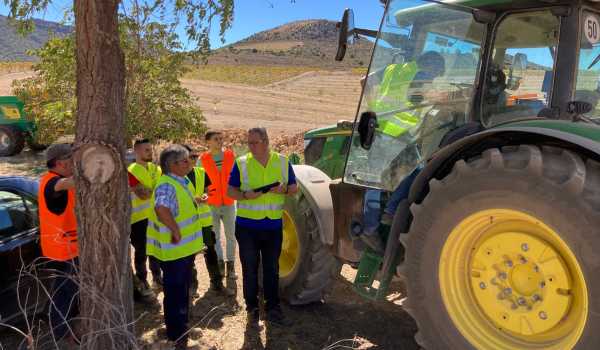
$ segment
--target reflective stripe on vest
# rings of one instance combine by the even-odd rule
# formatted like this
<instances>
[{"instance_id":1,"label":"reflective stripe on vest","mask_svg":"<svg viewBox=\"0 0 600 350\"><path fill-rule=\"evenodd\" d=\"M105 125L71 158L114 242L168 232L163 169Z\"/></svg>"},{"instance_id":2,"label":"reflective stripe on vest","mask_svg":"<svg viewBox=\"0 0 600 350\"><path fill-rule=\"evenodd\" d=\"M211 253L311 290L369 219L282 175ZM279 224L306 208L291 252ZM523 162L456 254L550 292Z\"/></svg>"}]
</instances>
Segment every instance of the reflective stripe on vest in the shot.
<instances>
[{"instance_id":1,"label":"reflective stripe on vest","mask_svg":"<svg viewBox=\"0 0 600 350\"><path fill-rule=\"evenodd\" d=\"M145 187L153 191L161 174L161 168L152 163L147 163L147 168L135 162L130 164L127 170ZM130 195L132 209L131 210L131 222L132 224L148 218L151 210L151 204L150 199L144 200L139 198L132 191Z\"/></svg>"},{"instance_id":2,"label":"reflective stripe on vest","mask_svg":"<svg viewBox=\"0 0 600 350\"><path fill-rule=\"evenodd\" d=\"M402 64L393 64L388 66L385 70L383 78L380 86L378 99L368 104L369 108L375 112L383 112L413 108L413 104L408 99L408 91L410 86L419 70L415 61ZM398 137L418 125L420 118L414 114L418 114L418 110L412 110L397 113L393 115L378 117L378 131L384 134L394 137Z\"/></svg>"},{"instance_id":3,"label":"reflective stripe on vest","mask_svg":"<svg viewBox=\"0 0 600 350\"><path fill-rule=\"evenodd\" d=\"M223 153L223 157L220 170L217 166L210 152L203 153L201 157L201 163L211 181L208 192L209 196L208 203L211 206L215 206L219 207L223 205L229 206L234 204L234 200L230 197L227 194L229 179L235 160L235 154L230 150L225 150Z\"/></svg>"},{"instance_id":4,"label":"reflective stripe on vest","mask_svg":"<svg viewBox=\"0 0 600 350\"><path fill-rule=\"evenodd\" d=\"M201 251L204 245L202 238L202 229L193 196L194 188L188 181L187 189L176 180L168 175L162 175L159 180L156 187L167 183L174 187L176 191L176 197L179 210L178 215L174 218L179 228L181 236L180 242L176 243L171 242L172 236L171 231L163 224L158 219L155 210L151 210L148 223L146 248L147 254L155 257L161 261L170 261L193 255ZM152 203L156 203L156 189L152 197Z\"/></svg>"},{"instance_id":5,"label":"reflective stripe on vest","mask_svg":"<svg viewBox=\"0 0 600 350\"><path fill-rule=\"evenodd\" d=\"M287 157L271 151L266 168L261 165L250 153L237 159L237 164L240 171L241 190L246 191L264 186L276 182L287 185L288 179L288 169L289 165ZM250 219L258 220L266 218L273 219L281 219L285 197L283 194L277 194L269 192L255 199L245 200L239 200L237 204L237 216Z\"/></svg>"},{"instance_id":6,"label":"reflective stripe on vest","mask_svg":"<svg viewBox=\"0 0 600 350\"><path fill-rule=\"evenodd\" d=\"M78 256L77 227L77 222L75 214L75 194L73 189L67 190L67 204L63 213L57 215L49 210L44 194L48 181L60 175L50 172L48 172L41 177L38 190L38 207L40 227L40 242L42 253L45 257L55 260L64 261L72 259Z\"/></svg>"},{"instance_id":7,"label":"reflective stripe on vest","mask_svg":"<svg viewBox=\"0 0 600 350\"><path fill-rule=\"evenodd\" d=\"M195 184L193 184L194 189L193 193L195 197L200 197L204 194L205 182L205 172L203 168L199 167L194 167L195 180ZM205 203L197 204L198 214L199 221L202 227L207 227L212 226L212 215L210 207Z\"/></svg>"}]
</instances>

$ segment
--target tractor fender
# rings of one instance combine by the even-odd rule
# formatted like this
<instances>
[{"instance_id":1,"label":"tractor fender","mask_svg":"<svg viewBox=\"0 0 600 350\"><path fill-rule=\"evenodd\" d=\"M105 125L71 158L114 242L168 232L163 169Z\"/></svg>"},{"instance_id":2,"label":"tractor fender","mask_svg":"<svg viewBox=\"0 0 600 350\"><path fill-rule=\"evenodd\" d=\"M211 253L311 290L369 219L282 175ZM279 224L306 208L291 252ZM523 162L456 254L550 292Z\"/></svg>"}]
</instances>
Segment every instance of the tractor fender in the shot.
<instances>
[{"instance_id":1,"label":"tractor fender","mask_svg":"<svg viewBox=\"0 0 600 350\"><path fill-rule=\"evenodd\" d=\"M333 245L334 229L334 214L332 197L329 188L331 180L326 174L319 169L308 165L293 165L293 168L299 188L307 199L316 217L319 227L320 238L323 243L330 246Z\"/></svg>"},{"instance_id":2,"label":"tractor fender","mask_svg":"<svg viewBox=\"0 0 600 350\"><path fill-rule=\"evenodd\" d=\"M440 178L449 172L456 161L463 158L476 155L491 147L501 147L507 145L528 144L538 144L547 142L558 143L571 148L576 148L585 153L597 156L600 155L600 142L577 134L552 128L535 126L506 126L480 132L461 139L437 151L426 164L413 183L409 195L409 203L420 203L426 195L429 181L434 177ZM588 125L592 128L597 129L600 135L600 126Z\"/></svg>"}]
</instances>

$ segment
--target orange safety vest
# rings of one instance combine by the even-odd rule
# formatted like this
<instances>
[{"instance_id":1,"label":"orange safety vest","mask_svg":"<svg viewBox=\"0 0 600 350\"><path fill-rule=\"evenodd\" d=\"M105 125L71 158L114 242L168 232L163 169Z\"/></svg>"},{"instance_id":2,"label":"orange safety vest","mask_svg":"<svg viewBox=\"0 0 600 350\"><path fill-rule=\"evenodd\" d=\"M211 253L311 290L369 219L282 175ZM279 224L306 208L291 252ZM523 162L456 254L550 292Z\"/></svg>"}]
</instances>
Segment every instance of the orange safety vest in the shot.
<instances>
[{"instance_id":1,"label":"orange safety vest","mask_svg":"<svg viewBox=\"0 0 600 350\"><path fill-rule=\"evenodd\" d=\"M234 204L234 200L227 196L227 191L229 179L235 160L235 156L232 150L224 150L223 159L220 173L212 156L209 151L203 153L201 157L202 165L209 177L211 182L211 184L208 189L208 193L209 197L207 203L210 205L219 207L224 205L227 206Z\"/></svg>"},{"instance_id":2,"label":"orange safety vest","mask_svg":"<svg viewBox=\"0 0 600 350\"><path fill-rule=\"evenodd\" d=\"M54 260L64 261L72 259L78 256L77 227L77 223L75 213L75 194L73 189L68 190L68 198L66 207L63 213L59 215L54 214L48 209L44 193L47 183L52 179L60 175L52 172L48 172L41 177L39 186L38 195L39 209L40 237L42 252L44 256Z\"/></svg>"}]
</instances>

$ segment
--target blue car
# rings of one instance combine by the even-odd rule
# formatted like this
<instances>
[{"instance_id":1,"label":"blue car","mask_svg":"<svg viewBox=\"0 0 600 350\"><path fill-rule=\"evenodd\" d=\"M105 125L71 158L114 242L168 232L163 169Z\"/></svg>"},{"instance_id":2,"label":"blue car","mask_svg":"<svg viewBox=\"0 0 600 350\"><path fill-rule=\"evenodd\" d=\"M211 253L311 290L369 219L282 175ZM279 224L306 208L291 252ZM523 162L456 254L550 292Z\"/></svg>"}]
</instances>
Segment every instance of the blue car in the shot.
<instances>
[{"instance_id":1,"label":"blue car","mask_svg":"<svg viewBox=\"0 0 600 350\"><path fill-rule=\"evenodd\" d=\"M48 283L47 273L41 268L41 250L39 240L39 224L37 195L38 189L38 180L25 177L0 177L0 323L15 324L23 320L25 315L29 318L45 310L47 302L47 294L43 287L44 285L47 291Z\"/></svg>"}]
</instances>

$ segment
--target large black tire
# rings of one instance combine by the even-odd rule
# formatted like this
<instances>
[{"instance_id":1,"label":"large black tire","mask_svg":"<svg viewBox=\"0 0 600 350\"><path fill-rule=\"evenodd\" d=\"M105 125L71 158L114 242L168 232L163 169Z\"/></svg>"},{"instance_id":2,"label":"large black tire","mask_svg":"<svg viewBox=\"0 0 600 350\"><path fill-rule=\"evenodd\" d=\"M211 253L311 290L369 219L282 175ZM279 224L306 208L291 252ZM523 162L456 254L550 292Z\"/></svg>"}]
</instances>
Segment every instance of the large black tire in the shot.
<instances>
[{"instance_id":1,"label":"large black tire","mask_svg":"<svg viewBox=\"0 0 600 350\"><path fill-rule=\"evenodd\" d=\"M588 318L581 322L581 335L573 340L575 349L596 349L600 343L600 255L600 163L561 148L521 145L488 150L479 156L466 161L460 160L455 164L451 173L441 180L434 179L429 182L430 191L422 203L412 205L411 210L414 217L409 234L401 238L406 246L406 268L408 283L408 299L405 306L420 328L415 340L425 349L471 349L475 348L453 320L444 301L440 278L440 271L447 271L448 262L439 260L452 232L460 232L459 237L464 237L463 231L453 231L464 219L484 210L504 209L523 213L535 218L558 234L575 256L587 288L587 299L590 307L580 313ZM481 322L480 326L489 326L491 330L502 334L500 344L478 346L484 349L558 349L556 342L540 343L540 339L528 338L515 346L516 338L491 323ZM473 295L475 289L466 288L465 293ZM479 284L481 290L486 289L485 285Z\"/></svg>"},{"instance_id":2,"label":"large black tire","mask_svg":"<svg viewBox=\"0 0 600 350\"><path fill-rule=\"evenodd\" d=\"M25 138L22 132L17 129L10 126L0 126L0 156L11 156L15 155L19 153L23 150L25 143Z\"/></svg>"},{"instance_id":3,"label":"large black tire","mask_svg":"<svg viewBox=\"0 0 600 350\"><path fill-rule=\"evenodd\" d=\"M331 252L329 247L324 244L320 237L319 226L313 209L303 193L287 198L284 209L295 225L298 238L298 255L293 269L285 276L281 275L279 284L282 298L292 305L301 305L323 301L332 284L334 278L340 273L341 265Z\"/></svg>"}]
</instances>

